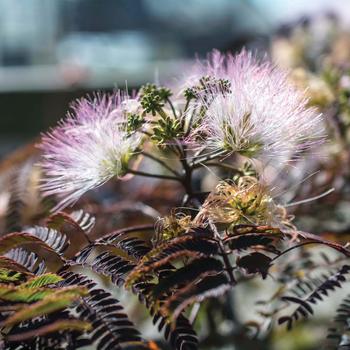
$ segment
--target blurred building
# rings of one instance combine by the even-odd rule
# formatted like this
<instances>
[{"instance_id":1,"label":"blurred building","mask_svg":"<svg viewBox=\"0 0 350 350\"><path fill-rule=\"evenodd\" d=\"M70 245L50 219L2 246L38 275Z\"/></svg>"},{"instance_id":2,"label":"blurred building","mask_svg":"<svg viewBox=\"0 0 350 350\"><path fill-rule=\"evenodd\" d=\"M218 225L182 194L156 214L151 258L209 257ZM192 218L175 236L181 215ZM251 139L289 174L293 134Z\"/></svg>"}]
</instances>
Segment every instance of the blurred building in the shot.
<instances>
[{"instance_id":1,"label":"blurred building","mask_svg":"<svg viewBox=\"0 0 350 350\"><path fill-rule=\"evenodd\" d=\"M303 1L245 0L99 0L0 0L0 125L1 143L11 147L32 137L48 127L65 114L69 101L89 91L96 89L111 89L118 87L134 88L148 81L166 80L178 73L196 54L203 55L214 47L223 50L236 50L243 46L264 47L268 41L269 35L279 23L294 14L299 16L302 10L314 11L315 5L327 2L320 0L305 5ZM5 149L0 145L0 153Z\"/></svg>"}]
</instances>

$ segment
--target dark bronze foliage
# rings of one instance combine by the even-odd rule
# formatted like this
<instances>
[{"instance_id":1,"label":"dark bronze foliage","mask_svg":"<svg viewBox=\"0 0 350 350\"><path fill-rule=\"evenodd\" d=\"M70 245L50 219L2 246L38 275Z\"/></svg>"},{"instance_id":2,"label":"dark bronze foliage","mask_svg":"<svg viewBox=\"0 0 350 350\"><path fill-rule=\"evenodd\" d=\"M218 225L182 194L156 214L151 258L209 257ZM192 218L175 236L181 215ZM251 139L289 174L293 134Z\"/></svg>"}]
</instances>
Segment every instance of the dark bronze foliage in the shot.
<instances>
[{"instance_id":1,"label":"dark bronze foliage","mask_svg":"<svg viewBox=\"0 0 350 350\"><path fill-rule=\"evenodd\" d=\"M281 251L282 244L288 241L288 236L270 227L240 225L228 231L224 237L218 237L209 225L200 229L192 229L180 236L152 245L151 240L143 238L142 232L152 231L151 227L142 226L110 233L96 240L87 239L84 247L78 247L73 257L67 256L69 229L81 231L86 237L94 219L79 212L76 219L65 214L58 214L50 220L50 228L36 226L28 228L24 231L3 236L0 241L1 258L0 275L0 313L4 343L10 349L62 349L68 344L68 349L76 349L94 343L97 349L158 349L155 343L144 340L128 317L120 301L114 297L108 289L103 289L83 273L74 272L74 268L80 268L88 274L89 270L108 279L114 286L111 290L131 290L148 310L159 330L173 349L198 349L198 338L188 315L193 306L209 298L217 298L236 286L235 271L247 276L256 275L265 278L279 256L290 250ZM299 305L291 316L280 317L279 321L291 328L294 321L313 313L313 305L320 301L332 291L341 286L350 270L349 265L343 265L338 272L326 278L298 283L290 290L291 296L283 296L281 300ZM55 266L48 266L45 260L48 252L55 254L57 258ZM308 244L314 237L303 234L304 244ZM34 243L36 248L34 253L28 250ZM56 229L64 227L66 232L62 234ZM338 324L343 314L339 311ZM327 241L319 239L321 243L327 245ZM337 338L335 330L330 336Z\"/></svg>"},{"instance_id":2,"label":"dark bronze foliage","mask_svg":"<svg viewBox=\"0 0 350 350\"><path fill-rule=\"evenodd\" d=\"M279 322L281 324L286 323L288 330L292 328L293 321L297 321L300 317L307 317L313 314L313 305L321 301L328 296L330 292L342 287L342 282L343 284L346 280L345 274L346 276L350 271L350 265L343 265L339 271L332 275L328 277L308 295L308 297L304 299L298 297L288 296L281 297L283 301L294 303L299 305L295 311L289 316L280 317Z\"/></svg>"}]
</instances>

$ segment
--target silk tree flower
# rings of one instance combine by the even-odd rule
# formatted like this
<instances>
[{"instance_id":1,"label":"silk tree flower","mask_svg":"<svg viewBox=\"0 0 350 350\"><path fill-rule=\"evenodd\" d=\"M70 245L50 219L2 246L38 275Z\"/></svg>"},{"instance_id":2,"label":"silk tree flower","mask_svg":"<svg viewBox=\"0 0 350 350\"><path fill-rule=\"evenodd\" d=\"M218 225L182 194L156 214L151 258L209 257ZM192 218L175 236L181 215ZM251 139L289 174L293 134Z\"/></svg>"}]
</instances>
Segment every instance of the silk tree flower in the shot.
<instances>
[{"instance_id":1,"label":"silk tree flower","mask_svg":"<svg viewBox=\"0 0 350 350\"><path fill-rule=\"evenodd\" d=\"M289 216L284 207L275 202L270 193L267 186L265 186L254 177L246 176L242 176L236 183L232 182L220 181L214 190L210 193L194 221L198 224L204 222L208 219L215 223L231 225L233 226L243 224L266 225L279 228L284 230L295 229L291 222L293 217Z\"/></svg>"},{"instance_id":2,"label":"silk tree flower","mask_svg":"<svg viewBox=\"0 0 350 350\"><path fill-rule=\"evenodd\" d=\"M274 66L265 60L260 61L250 53L243 51L236 56L221 54L215 50L206 62L198 64L197 69L184 86L198 86L199 81L202 87L198 94L195 108L202 111L196 126L189 137L190 142L196 141L200 146L204 146L213 151L225 150L229 152L237 152L251 158L261 159L265 165L269 163L275 165L297 158L301 153L319 144L323 137L324 131L322 115L317 113L315 109L308 107L308 101L303 92L297 89L291 82L287 73ZM203 76L211 83L206 85L202 78ZM225 90L223 90L220 82L225 81ZM211 84L218 80L220 85Z\"/></svg>"},{"instance_id":3,"label":"silk tree flower","mask_svg":"<svg viewBox=\"0 0 350 350\"><path fill-rule=\"evenodd\" d=\"M75 203L84 193L101 185L114 177L120 178L125 174L125 170L130 159L142 141L142 136L139 132L128 133L126 119L128 97L118 93L111 95L98 95L93 98L85 98L72 105L73 113L68 114L65 120L60 121L58 126L42 137L42 142L39 146L43 152L43 159L41 163L44 173L41 188L45 196L54 195L61 199L53 211L61 210L66 207ZM133 113L135 108L135 100L132 104Z\"/></svg>"}]
</instances>

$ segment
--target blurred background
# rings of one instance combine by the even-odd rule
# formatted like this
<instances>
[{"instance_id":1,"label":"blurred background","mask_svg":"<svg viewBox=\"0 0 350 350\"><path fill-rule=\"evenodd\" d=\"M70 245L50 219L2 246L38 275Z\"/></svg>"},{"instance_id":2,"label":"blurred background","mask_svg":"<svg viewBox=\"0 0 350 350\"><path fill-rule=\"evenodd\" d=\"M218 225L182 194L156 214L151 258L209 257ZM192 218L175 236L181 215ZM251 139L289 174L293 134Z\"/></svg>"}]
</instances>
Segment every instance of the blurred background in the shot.
<instances>
[{"instance_id":1,"label":"blurred background","mask_svg":"<svg viewBox=\"0 0 350 350\"><path fill-rule=\"evenodd\" d=\"M335 191L316 206L315 202L294 208L300 227L314 233L344 233L348 242L350 227L350 0L136 0L0 0L0 160L21 145L30 144L9 161L1 162L0 169L0 232L9 232L15 228L14 224L31 222L42 205L35 186L40 176L33 170L37 161L32 141L65 115L71 101L95 90L110 90L127 87L130 91L147 82L170 81L192 63L196 56L203 57L214 48L224 51L238 51L243 47L264 52L280 65L293 71L292 79L304 90L307 85L311 104L330 114L331 123L339 113L339 130L332 124L333 143L327 144L327 158L315 157L308 159L287 175L285 187L293 189L285 202L314 197L334 187ZM142 179L129 184L110 183L92 194L78 205L99 218L96 235L126 226L136 220L153 220L180 201L181 189L163 183L149 183ZM261 343L244 345L240 349L307 350L319 349L318 339L325 339L326 329L340 299L334 296L333 302L322 308L312 323L288 333L279 328ZM255 318L255 303L257 298L265 295L260 285L254 283L236 292L238 313L245 321ZM311 172L318 175L311 181L304 181ZM329 66L335 67L340 72L335 78ZM24 201L13 189L26 194ZM230 328L224 323L221 328L229 334ZM11 169L23 161L17 173ZM6 231L1 225L2 217L5 223ZM17 207L13 212L6 207Z\"/></svg>"},{"instance_id":2,"label":"blurred background","mask_svg":"<svg viewBox=\"0 0 350 350\"><path fill-rule=\"evenodd\" d=\"M350 2L341 0L316 0L312 1L294 0L285 1L271 0L167 0L0 0L0 158L14 148L32 139L65 115L70 101L92 90L109 90L118 87L136 88L145 82L170 79L197 55L203 56L213 48L236 51L243 46L267 50L273 37L289 34L289 28L298 23L305 27L314 18L331 21L340 26L350 25Z\"/></svg>"}]
</instances>

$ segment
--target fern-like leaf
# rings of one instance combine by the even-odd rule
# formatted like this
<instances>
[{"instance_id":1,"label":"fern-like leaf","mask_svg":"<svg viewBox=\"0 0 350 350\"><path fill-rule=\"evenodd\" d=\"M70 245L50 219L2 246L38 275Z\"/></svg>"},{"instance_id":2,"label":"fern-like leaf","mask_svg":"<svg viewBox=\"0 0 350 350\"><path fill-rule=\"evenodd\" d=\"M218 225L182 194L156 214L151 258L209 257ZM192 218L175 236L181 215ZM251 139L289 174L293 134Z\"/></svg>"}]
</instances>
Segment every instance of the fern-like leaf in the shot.
<instances>
[{"instance_id":1,"label":"fern-like leaf","mask_svg":"<svg viewBox=\"0 0 350 350\"><path fill-rule=\"evenodd\" d=\"M40 274L44 272L46 268L44 260L39 263L39 258L34 252L30 252L22 248L16 248L10 250L6 253L5 257L12 260L19 266L35 274ZM19 270L17 269L17 271L21 271Z\"/></svg>"},{"instance_id":2,"label":"fern-like leaf","mask_svg":"<svg viewBox=\"0 0 350 350\"><path fill-rule=\"evenodd\" d=\"M336 315L334 319L334 326L329 329L327 338L329 343L327 345L327 349L332 350L336 350L340 349L345 350L350 350L350 337L349 333L350 313L350 298L349 296L343 300L337 310Z\"/></svg>"},{"instance_id":3,"label":"fern-like leaf","mask_svg":"<svg viewBox=\"0 0 350 350\"><path fill-rule=\"evenodd\" d=\"M168 293L176 287L181 286L187 286L193 283L204 273L208 274L209 273L215 274L223 270L222 262L214 258L201 258L193 261L191 264L187 264L183 267L175 270L168 273L166 277L160 279L157 285L151 290L152 296L156 301L159 298L163 295Z\"/></svg>"},{"instance_id":4,"label":"fern-like leaf","mask_svg":"<svg viewBox=\"0 0 350 350\"><path fill-rule=\"evenodd\" d=\"M130 343L141 341L140 335L128 318L123 312L123 308L117 299L113 298L110 293L96 287L95 283L84 276L79 274L67 271L62 271L60 275L65 279L60 283L63 285L76 285L83 286L89 290L89 295L78 305L77 310L80 319L91 323L92 328L89 334L89 342L97 344L97 350L114 349L120 349Z\"/></svg>"},{"instance_id":5,"label":"fern-like leaf","mask_svg":"<svg viewBox=\"0 0 350 350\"><path fill-rule=\"evenodd\" d=\"M16 312L12 315L7 318L3 323L6 326L11 326L32 318L44 315L59 310L64 309L83 296L87 295L87 289L80 287L69 287L67 288L62 288L56 291L51 294L46 295L43 299L36 302L27 307L25 307Z\"/></svg>"},{"instance_id":6,"label":"fern-like leaf","mask_svg":"<svg viewBox=\"0 0 350 350\"><path fill-rule=\"evenodd\" d=\"M172 319L176 319L179 315L187 306L196 302L201 302L206 299L212 297L217 297L227 292L231 287L228 279L226 275L222 273L221 274L211 275L210 273L202 274L202 278L197 282L193 284L186 286L179 290L166 301L162 307L162 312L171 316Z\"/></svg>"},{"instance_id":7,"label":"fern-like leaf","mask_svg":"<svg viewBox=\"0 0 350 350\"><path fill-rule=\"evenodd\" d=\"M50 228L39 226L34 226L25 229L25 232L37 237L44 242L53 249L56 253L61 254L63 254L69 244L69 242L66 236L58 231Z\"/></svg>"},{"instance_id":8,"label":"fern-like leaf","mask_svg":"<svg viewBox=\"0 0 350 350\"><path fill-rule=\"evenodd\" d=\"M38 288L46 286L52 284L54 284L62 280L62 277L52 273L48 273L43 275L33 277L21 285L21 288Z\"/></svg>"},{"instance_id":9,"label":"fern-like leaf","mask_svg":"<svg viewBox=\"0 0 350 350\"><path fill-rule=\"evenodd\" d=\"M343 265L340 270L336 273L330 276L305 299L301 299L296 297L286 296L282 297L282 300L289 302L295 303L299 305L297 309L290 316L286 316L279 318L279 324L287 323L287 328L291 329L294 321L296 321L301 317L307 317L311 314L313 314L313 305L320 301L324 300L324 297L328 296L330 292L336 290L334 289L340 288L342 283L346 281L345 275L350 272L350 265Z\"/></svg>"}]
</instances>

